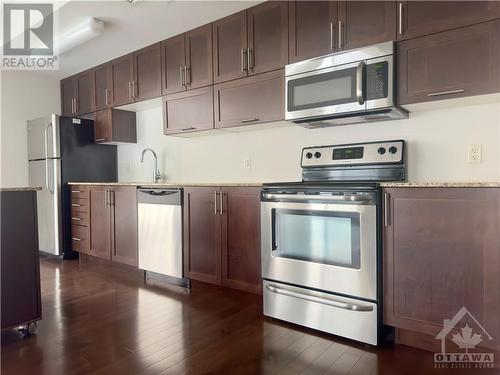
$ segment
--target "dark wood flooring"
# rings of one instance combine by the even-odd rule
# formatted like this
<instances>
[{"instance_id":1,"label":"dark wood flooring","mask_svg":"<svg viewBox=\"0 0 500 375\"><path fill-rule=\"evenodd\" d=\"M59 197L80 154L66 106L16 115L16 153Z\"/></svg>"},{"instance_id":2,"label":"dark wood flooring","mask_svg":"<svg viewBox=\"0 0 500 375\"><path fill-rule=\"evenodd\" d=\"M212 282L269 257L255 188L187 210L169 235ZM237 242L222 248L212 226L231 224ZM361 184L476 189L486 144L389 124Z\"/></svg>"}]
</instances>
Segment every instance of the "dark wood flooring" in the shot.
<instances>
[{"instance_id":1,"label":"dark wood flooring","mask_svg":"<svg viewBox=\"0 0 500 375\"><path fill-rule=\"evenodd\" d=\"M38 374L56 375L99 374L365 374L498 374L499 370L446 370L433 368L433 354L415 349L387 344L380 348L369 347L333 336L327 335L263 317L261 296L249 294L195 282L190 293L144 286L140 278L127 276L123 270L116 270L102 264L85 264L78 261L41 260L43 315L36 335L24 338L15 330L2 331L1 360L1 375Z\"/></svg>"}]
</instances>

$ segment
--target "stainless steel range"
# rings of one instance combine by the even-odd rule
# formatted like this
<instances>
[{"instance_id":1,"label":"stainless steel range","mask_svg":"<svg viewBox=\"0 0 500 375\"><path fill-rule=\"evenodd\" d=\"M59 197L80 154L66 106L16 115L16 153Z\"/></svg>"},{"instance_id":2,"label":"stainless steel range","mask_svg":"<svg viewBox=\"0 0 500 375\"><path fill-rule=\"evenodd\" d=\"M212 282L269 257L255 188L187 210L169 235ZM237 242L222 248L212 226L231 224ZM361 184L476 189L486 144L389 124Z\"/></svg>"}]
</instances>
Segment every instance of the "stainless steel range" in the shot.
<instances>
[{"instance_id":1,"label":"stainless steel range","mask_svg":"<svg viewBox=\"0 0 500 375\"><path fill-rule=\"evenodd\" d=\"M381 196L379 181L405 181L404 140L369 143L311 147L302 149L303 182L263 185L261 198L262 272L264 292L264 315L298 324L377 346L382 313L381 276Z\"/></svg>"}]
</instances>

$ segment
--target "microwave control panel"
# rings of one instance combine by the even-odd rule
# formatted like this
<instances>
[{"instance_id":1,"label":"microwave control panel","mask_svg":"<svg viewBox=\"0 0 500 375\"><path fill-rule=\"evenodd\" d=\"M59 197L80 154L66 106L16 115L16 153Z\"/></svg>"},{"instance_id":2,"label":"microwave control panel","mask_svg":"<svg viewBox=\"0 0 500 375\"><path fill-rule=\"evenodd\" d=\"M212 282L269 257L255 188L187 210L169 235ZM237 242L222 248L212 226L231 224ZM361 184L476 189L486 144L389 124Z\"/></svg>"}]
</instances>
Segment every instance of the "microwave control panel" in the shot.
<instances>
[{"instance_id":1,"label":"microwave control panel","mask_svg":"<svg viewBox=\"0 0 500 375\"><path fill-rule=\"evenodd\" d=\"M404 159L404 140L395 140L393 141L384 141L367 143L309 147L302 149L302 162L301 164L303 168L312 167L329 167L334 166L357 165L380 164L392 164L403 163Z\"/></svg>"},{"instance_id":2,"label":"microwave control panel","mask_svg":"<svg viewBox=\"0 0 500 375\"><path fill-rule=\"evenodd\" d=\"M372 100L386 98L388 95L388 61L382 61L366 65L366 100Z\"/></svg>"}]
</instances>

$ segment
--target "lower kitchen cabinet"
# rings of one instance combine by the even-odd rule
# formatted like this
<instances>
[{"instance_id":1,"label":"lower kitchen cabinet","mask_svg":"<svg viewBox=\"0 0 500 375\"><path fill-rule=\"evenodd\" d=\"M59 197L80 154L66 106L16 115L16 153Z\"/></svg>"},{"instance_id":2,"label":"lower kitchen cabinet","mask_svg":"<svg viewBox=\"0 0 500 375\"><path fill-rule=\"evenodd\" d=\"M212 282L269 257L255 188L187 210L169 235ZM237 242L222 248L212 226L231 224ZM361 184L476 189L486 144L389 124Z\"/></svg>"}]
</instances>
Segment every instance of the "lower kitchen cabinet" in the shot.
<instances>
[{"instance_id":1,"label":"lower kitchen cabinet","mask_svg":"<svg viewBox=\"0 0 500 375\"><path fill-rule=\"evenodd\" d=\"M111 199L112 209L113 235L112 242L113 242L111 259L114 261L136 267L138 266L138 235L137 230L138 226L137 219L137 192L135 187L119 186L121 187L113 187L111 191L112 198Z\"/></svg>"},{"instance_id":2,"label":"lower kitchen cabinet","mask_svg":"<svg viewBox=\"0 0 500 375\"><path fill-rule=\"evenodd\" d=\"M451 319L463 306L476 318L494 340L485 339L478 345L499 349L500 343L500 262L500 189L491 188L394 188L384 190L385 211L383 239L384 275L384 323L397 328L396 339L401 343L426 349L439 349L440 341L433 339L443 327L443 319Z\"/></svg>"},{"instance_id":3,"label":"lower kitchen cabinet","mask_svg":"<svg viewBox=\"0 0 500 375\"><path fill-rule=\"evenodd\" d=\"M185 275L189 278L251 292L260 292L261 288L260 247L260 209L259 188L215 187L207 187L184 188L184 259Z\"/></svg>"},{"instance_id":4,"label":"lower kitchen cabinet","mask_svg":"<svg viewBox=\"0 0 500 375\"><path fill-rule=\"evenodd\" d=\"M91 188L89 197L90 201L90 255L106 259L111 259L111 212L109 188L102 186Z\"/></svg>"},{"instance_id":5,"label":"lower kitchen cabinet","mask_svg":"<svg viewBox=\"0 0 500 375\"><path fill-rule=\"evenodd\" d=\"M398 98L400 104L405 104L491 93L500 91L500 19L410 40L398 43Z\"/></svg>"}]
</instances>

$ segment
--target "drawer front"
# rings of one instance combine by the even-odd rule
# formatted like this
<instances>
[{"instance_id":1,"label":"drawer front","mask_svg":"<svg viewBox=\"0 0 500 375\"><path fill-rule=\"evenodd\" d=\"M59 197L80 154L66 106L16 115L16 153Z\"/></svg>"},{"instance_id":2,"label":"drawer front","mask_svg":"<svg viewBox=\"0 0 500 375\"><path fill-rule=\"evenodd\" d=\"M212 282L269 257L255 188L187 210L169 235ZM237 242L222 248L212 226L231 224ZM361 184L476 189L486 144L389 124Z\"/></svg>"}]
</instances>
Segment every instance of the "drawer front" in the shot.
<instances>
[{"instance_id":1,"label":"drawer front","mask_svg":"<svg viewBox=\"0 0 500 375\"><path fill-rule=\"evenodd\" d=\"M71 202L71 211L74 212L89 212L89 200L87 199L72 199Z\"/></svg>"},{"instance_id":2,"label":"drawer front","mask_svg":"<svg viewBox=\"0 0 500 375\"><path fill-rule=\"evenodd\" d=\"M89 195L89 188L84 186L81 186L75 185L70 187L72 201L74 199L88 199Z\"/></svg>"},{"instance_id":3,"label":"drawer front","mask_svg":"<svg viewBox=\"0 0 500 375\"><path fill-rule=\"evenodd\" d=\"M90 226L89 225L89 213L87 212L83 212L73 211L72 209L71 220L72 225Z\"/></svg>"},{"instance_id":4,"label":"drawer front","mask_svg":"<svg viewBox=\"0 0 500 375\"><path fill-rule=\"evenodd\" d=\"M72 250L78 252L89 254L90 252L90 239L89 228L84 226L76 225L72 225Z\"/></svg>"},{"instance_id":5,"label":"drawer front","mask_svg":"<svg viewBox=\"0 0 500 375\"><path fill-rule=\"evenodd\" d=\"M345 337L377 346L378 338L378 327L377 304L310 290L264 280L264 315L322 331Z\"/></svg>"}]
</instances>

